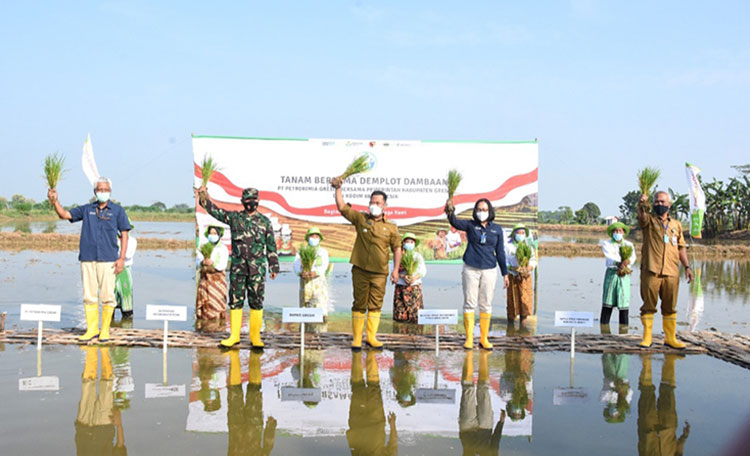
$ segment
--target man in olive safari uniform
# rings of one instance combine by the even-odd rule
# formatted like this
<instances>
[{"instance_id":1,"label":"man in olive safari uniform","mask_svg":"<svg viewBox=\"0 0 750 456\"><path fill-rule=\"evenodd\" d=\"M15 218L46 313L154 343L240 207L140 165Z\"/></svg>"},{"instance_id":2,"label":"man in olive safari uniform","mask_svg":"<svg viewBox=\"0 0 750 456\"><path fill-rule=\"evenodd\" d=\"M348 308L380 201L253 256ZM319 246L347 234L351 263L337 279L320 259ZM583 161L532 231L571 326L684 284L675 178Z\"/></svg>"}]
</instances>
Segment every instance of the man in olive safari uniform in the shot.
<instances>
[{"instance_id":1,"label":"man in olive safari uniform","mask_svg":"<svg viewBox=\"0 0 750 456\"><path fill-rule=\"evenodd\" d=\"M659 298L661 298L661 305L665 344L673 348L683 349L685 345L676 339L676 307L679 285L679 264L684 265L688 282L692 281L693 275L688 262L685 243L682 233L682 226L680 221L670 217L668 212L671 205L670 198L666 192L661 191L654 194L653 207L653 214L648 203L648 196L644 194L640 198L638 208L638 222L643 234L640 292L643 304L640 310L644 330L643 339L639 346L650 347L652 343L652 332L654 315Z\"/></svg>"},{"instance_id":2,"label":"man in olive safari uniform","mask_svg":"<svg viewBox=\"0 0 750 456\"><path fill-rule=\"evenodd\" d=\"M396 225L387 221L384 214L387 198L386 194L380 191L373 192L370 198L369 213L365 214L357 211L344 201L341 188L342 180L337 177L331 180L331 184L335 189L335 198L338 210L345 218L355 226L357 234L350 261L352 265L352 277L354 301L352 309L352 318L353 336L352 349L361 349L362 335L365 319L365 312L367 312L367 344L373 348L382 348L383 344L377 340L376 335L379 324L389 269L389 248L393 253L394 265L399 265L401 260L401 240ZM394 267L391 276L391 282L395 284L399 280L398 267Z\"/></svg>"}]
</instances>

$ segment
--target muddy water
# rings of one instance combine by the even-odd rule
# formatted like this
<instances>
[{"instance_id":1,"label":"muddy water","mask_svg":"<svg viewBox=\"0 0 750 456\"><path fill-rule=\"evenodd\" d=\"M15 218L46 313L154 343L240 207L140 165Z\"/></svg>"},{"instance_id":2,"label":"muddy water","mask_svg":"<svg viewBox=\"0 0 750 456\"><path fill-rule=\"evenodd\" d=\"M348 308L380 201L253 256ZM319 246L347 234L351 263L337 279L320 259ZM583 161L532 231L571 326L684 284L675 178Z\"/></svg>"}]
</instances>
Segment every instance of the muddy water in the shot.
<instances>
[{"instance_id":1,"label":"muddy water","mask_svg":"<svg viewBox=\"0 0 750 456\"><path fill-rule=\"evenodd\" d=\"M162 351L155 349L44 347L39 365L34 346L0 346L0 400L3 405L0 432L4 454L126 454L153 455L176 454L303 454L318 455L371 454L432 455L484 451L488 454L595 454L634 455L641 447L645 454L674 454L681 444L685 454L716 454L738 432L749 412L747 400L738 400L738 388L717 387L717 377L724 386L748 385L750 371L697 354L683 359L655 355L645 359L635 355L577 355L573 372L566 353L499 352L443 353L438 361L430 352L365 352L353 354L345 350L308 351L302 363L297 351L266 350L262 354L239 351L169 349L165 379Z\"/></svg>"},{"instance_id":2,"label":"muddy water","mask_svg":"<svg viewBox=\"0 0 750 456\"><path fill-rule=\"evenodd\" d=\"M82 293L77 255L73 252L43 252L27 250L18 252L3 251L0 255L0 311L8 312L7 327L32 327L33 323L18 321L19 304L23 302L59 304L63 306L63 321L50 327L69 327L83 325ZM678 322L680 330L716 328L722 331L746 334L750 333L750 324L747 317L750 304L750 261L727 260L723 261L694 261L694 269L701 272L703 300L697 309L688 285L682 280L678 302ZM605 260L596 258L574 258L542 257L538 270L536 332L560 332L553 326L555 310L593 311L598 319ZM194 260L190 251L182 250L174 251L144 250L137 253L133 267L135 314L134 325L140 328L158 328L160 323L145 321L145 304L187 305L192 318L195 292ZM423 286L426 307L443 309L460 308L462 301L460 278L461 265L429 265ZM279 327L280 308L298 305L298 280L291 271L291 263L282 263L282 272L274 282L269 280L266 286L266 307L269 324ZM329 330L347 331L352 292L349 264L335 264L330 287L331 309ZM632 277L632 297L629 323L632 331L639 331L639 278L637 272ZM505 313L505 292L498 286L494 302L494 316L501 320ZM388 287L384 309L385 314L392 312L392 287ZM399 326L394 329L388 319L384 318L382 331L403 331L409 329ZM176 329L194 328L194 321L184 323L173 322L170 327ZM492 327L495 334L503 334L504 326L500 322ZM615 332L617 317L613 316L612 326Z\"/></svg>"},{"instance_id":3,"label":"muddy water","mask_svg":"<svg viewBox=\"0 0 750 456\"><path fill-rule=\"evenodd\" d=\"M133 223L137 230L133 232L137 237L165 239L189 239L194 238L195 232L195 224L190 222L153 222L139 221ZM14 220L12 221L0 224L0 232L12 232L17 231L27 233L47 233L70 234L80 234L81 228L81 223L71 223L67 221L32 222L25 220Z\"/></svg>"}]
</instances>

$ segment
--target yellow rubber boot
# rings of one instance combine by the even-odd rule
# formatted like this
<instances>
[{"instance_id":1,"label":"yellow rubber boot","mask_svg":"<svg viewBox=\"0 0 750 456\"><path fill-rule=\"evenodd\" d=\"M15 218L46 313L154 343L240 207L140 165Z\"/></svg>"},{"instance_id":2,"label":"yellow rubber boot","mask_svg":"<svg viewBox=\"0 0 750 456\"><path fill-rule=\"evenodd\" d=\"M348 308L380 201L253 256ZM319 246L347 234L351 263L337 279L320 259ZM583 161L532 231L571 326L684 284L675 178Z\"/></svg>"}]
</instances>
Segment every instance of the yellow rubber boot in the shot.
<instances>
[{"instance_id":1,"label":"yellow rubber boot","mask_svg":"<svg viewBox=\"0 0 750 456\"><path fill-rule=\"evenodd\" d=\"M96 379L97 373L98 355L96 346L81 347L85 352L85 360L84 367L82 375L82 380L92 380Z\"/></svg>"},{"instance_id":2,"label":"yellow rubber boot","mask_svg":"<svg viewBox=\"0 0 750 456\"><path fill-rule=\"evenodd\" d=\"M379 371L377 362L375 352L369 351L366 355L366 376L368 385L375 383L379 383Z\"/></svg>"},{"instance_id":3,"label":"yellow rubber boot","mask_svg":"<svg viewBox=\"0 0 750 456\"><path fill-rule=\"evenodd\" d=\"M488 335L490 327L491 317L491 313L480 313L480 347L486 350L492 350L493 346L488 340Z\"/></svg>"},{"instance_id":4,"label":"yellow rubber boot","mask_svg":"<svg viewBox=\"0 0 750 456\"><path fill-rule=\"evenodd\" d=\"M113 371L111 359L108 346L100 348L101 356L101 379L104 380L113 379Z\"/></svg>"},{"instance_id":5,"label":"yellow rubber boot","mask_svg":"<svg viewBox=\"0 0 750 456\"><path fill-rule=\"evenodd\" d=\"M381 315L381 313L379 312L368 311L367 318L367 333L366 337L368 346L376 349L380 349L383 347L383 343L379 341L376 337Z\"/></svg>"},{"instance_id":6,"label":"yellow rubber boot","mask_svg":"<svg viewBox=\"0 0 750 456\"><path fill-rule=\"evenodd\" d=\"M87 329L86 333L79 337L79 341L85 342L90 340L99 335L99 317L98 304L91 305L84 305L87 325Z\"/></svg>"},{"instance_id":7,"label":"yellow rubber boot","mask_svg":"<svg viewBox=\"0 0 750 456\"><path fill-rule=\"evenodd\" d=\"M475 323L474 312L465 312L463 315L464 321L464 325L466 336L465 344L462 346L466 349L471 350L473 349L473 339L474 327Z\"/></svg>"},{"instance_id":8,"label":"yellow rubber boot","mask_svg":"<svg viewBox=\"0 0 750 456\"><path fill-rule=\"evenodd\" d=\"M229 374L229 386L241 385L242 382L241 377L241 366L240 362L239 351L233 350L228 355L230 359Z\"/></svg>"},{"instance_id":9,"label":"yellow rubber boot","mask_svg":"<svg viewBox=\"0 0 750 456\"><path fill-rule=\"evenodd\" d=\"M462 385L473 385L473 351L467 351L465 357L462 372Z\"/></svg>"},{"instance_id":10,"label":"yellow rubber boot","mask_svg":"<svg viewBox=\"0 0 750 456\"><path fill-rule=\"evenodd\" d=\"M352 311L352 329L353 339L351 347L353 350L357 350L361 349L362 343L362 337L365 321L365 313L363 312Z\"/></svg>"},{"instance_id":11,"label":"yellow rubber boot","mask_svg":"<svg viewBox=\"0 0 750 456\"><path fill-rule=\"evenodd\" d=\"M251 351L250 355L249 364L249 382L251 385L260 386L262 381L261 370L261 353L257 351Z\"/></svg>"},{"instance_id":12,"label":"yellow rubber boot","mask_svg":"<svg viewBox=\"0 0 750 456\"><path fill-rule=\"evenodd\" d=\"M651 347L652 343L652 337L653 321L654 317L653 314L641 314L641 319L643 326L643 337L640 343L640 347L647 348Z\"/></svg>"},{"instance_id":13,"label":"yellow rubber boot","mask_svg":"<svg viewBox=\"0 0 750 456\"><path fill-rule=\"evenodd\" d=\"M350 376L352 384L357 383L362 383L364 379L363 374L362 358L360 352L355 352L357 353L352 353L351 368Z\"/></svg>"},{"instance_id":14,"label":"yellow rubber boot","mask_svg":"<svg viewBox=\"0 0 750 456\"><path fill-rule=\"evenodd\" d=\"M265 346L261 339L260 334L261 329L263 320L263 309L255 310L257 309L250 309L249 328L249 335L251 343L253 348L261 348Z\"/></svg>"},{"instance_id":15,"label":"yellow rubber boot","mask_svg":"<svg viewBox=\"0 0 750 456\"><path fill-rule=\"evenodd\" d=\"M676 314L669 315L663 315L663 328L665 335L664 344L672 348L679 349L683 349L687 346L676 339Z\"/></svg>"},{"instance_id":16,"label":"yellow rubber boot","mask_svg":"<svg viewBox=\"0 0 750 456\"><path fill-rule=\"evenodd\" d=\"M102 315L101 330L98 338L100 342L107 342L110 338L110 326L115 309L115 307L107 305L102 305Z\"/></svg>"},{"instance_id":17,"label":"yellow rubber boot","mask_svg":"<svg viewBox=\"0 0 750 456\"><path fill-rule=\"evenodd\" d=\"M488 361L489 351L482 351L480 354L479 368L478 375L478 383L489 383L489 372Z\"/></svg>"},{"instance_id":18,"label":"yellow rubber boot","mask_svg":"<svg viewBox=\"0 0 750 456\"><path fill-rule=\"evenodd\" d=\"M240 330L242 322L242 309L230 309L230 337L226 339L220 340L220 345L227 348L236 345L240 340Z\"/></svg>"},{"instance_id":19,"label":"yellow rubber boot","mask_svg":"<svg viewBox=\"0 0 750 456\"><path fill-rule=\"evenodd\" d=\"M639 385L644 386L652 386L652 379L651 356L649 355L642 355L642 369L639 378Z\"/></svg>"}]
</instances>

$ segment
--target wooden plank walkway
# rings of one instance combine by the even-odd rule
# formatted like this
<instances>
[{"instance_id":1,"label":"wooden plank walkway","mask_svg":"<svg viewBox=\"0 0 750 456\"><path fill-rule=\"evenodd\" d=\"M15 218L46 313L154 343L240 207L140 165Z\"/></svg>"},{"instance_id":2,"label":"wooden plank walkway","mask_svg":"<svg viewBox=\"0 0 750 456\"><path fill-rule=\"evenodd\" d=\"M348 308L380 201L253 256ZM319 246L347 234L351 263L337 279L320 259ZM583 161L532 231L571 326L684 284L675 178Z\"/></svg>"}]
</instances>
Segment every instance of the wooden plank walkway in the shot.
<instances>
[{"instance_id":1,"label":"wooden plank walkway","mask_svg":"<svg viewBox=\"0 0 750 456\"><path fill-rule=\"evenodd\" d=\"M688 345L685 350L676 350L663 345L663 338L657 335L651 348L643 349L638 346L640 335L636 334L621 335L585 334L576 334L576 351L582 353L668 353L705 354L750 369L750 336L730 335L715 331L701 331L696 333L680 332L677 336ZM570 351L570 334L546 334L542 335L489 337L496 350ZM106 345L141 347L161 347L163 343L163 330L157 330L111 328L111 340ZM169 331L168 342L170 347L186 348L203 347L216 347L221 339L227 336L224 332L213 333L186 331ZM377 334L387 350L435 350L435 340L432 335ZM346 348L351 345L351 334L338 332L305 334L306 349L324 349L333 347ZM300 343L300 334L296 332L264 333L263 338L266 348L279 349L297 349ZM43 330L43 344L79 345L77 338L84 331L77 329ZM0 332L0 343L19 344L36 344L37 333L33 330L10 330ZM445 334L440 337L440 350L461 350L465 338L459 334ZM245 333L238 347L243 350L251 348Z\"/></svg>"}]
</instances>

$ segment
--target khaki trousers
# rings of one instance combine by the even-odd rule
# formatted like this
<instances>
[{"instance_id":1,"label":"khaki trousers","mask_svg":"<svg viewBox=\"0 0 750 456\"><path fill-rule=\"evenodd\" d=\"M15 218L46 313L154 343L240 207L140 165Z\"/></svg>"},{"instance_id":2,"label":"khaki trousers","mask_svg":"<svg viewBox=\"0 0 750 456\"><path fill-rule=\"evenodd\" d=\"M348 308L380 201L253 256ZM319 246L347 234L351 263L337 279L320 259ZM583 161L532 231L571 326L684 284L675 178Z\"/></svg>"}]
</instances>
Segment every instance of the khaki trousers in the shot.
<instances>
[{"instance_id":1,"label":"khaki trousers","mask_svg":"<svg viewBox=\"0 0 750 456\"><path fill-rule=\"evenodd\" d=\"M381 310L386 290L386 285L388 274L383 274L370 272L353 265L352 270L353 295L354 299L352 310L358 312L373 311L378 312Z\"/></svg>"},{"instance_id":2,"label":"khaki trousers","mask_svg":"<svg viewBox=\"0 0 750 456\"><path fill-rule=\"evenodd\" d=\"M103 306L116 306L115 295L115 281L116 277L115 272L114 262L99 262L87 261L81 263L81 267L84 305L97 305L100 299Z\"/></svg>"},{"instance_id":3,"label":"khaki trousers","mask_svg":"<svg viewBox=\"0 0 750 456\"><path fill-rule=\"evenodd\" d=\"M462 280L464 299L463 313L475 312L477 305L481 313L492 313L492 302L498 274L497 268L485 269L479 269L464 264L462 274Z\"/></svg>"},{"instance_id":4,"label":"khaki trousers","mask_svg":"<svg viewBox=\"0 0 750 456\"><path fill-rule=\"evenodd\" d=\"M640 309L641 315L648 314L653 314L657 312L657 308L658 300L661 299L661 309L662 315L671 315L676 313L676 308L679 286L679 276L668 276L656 274L648 271L642 271L641 276L640 291L643 304Z\"/></svg>"}]
</instances>

